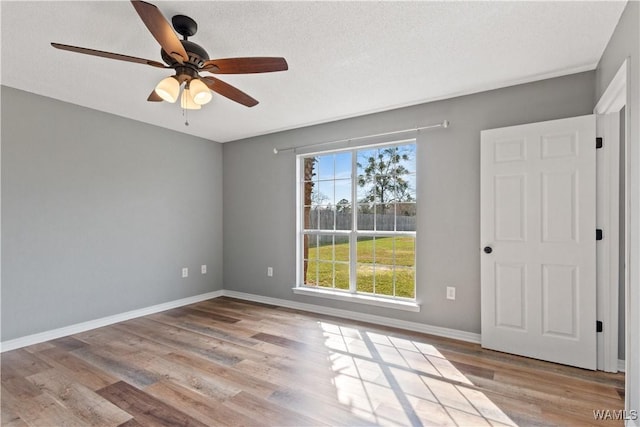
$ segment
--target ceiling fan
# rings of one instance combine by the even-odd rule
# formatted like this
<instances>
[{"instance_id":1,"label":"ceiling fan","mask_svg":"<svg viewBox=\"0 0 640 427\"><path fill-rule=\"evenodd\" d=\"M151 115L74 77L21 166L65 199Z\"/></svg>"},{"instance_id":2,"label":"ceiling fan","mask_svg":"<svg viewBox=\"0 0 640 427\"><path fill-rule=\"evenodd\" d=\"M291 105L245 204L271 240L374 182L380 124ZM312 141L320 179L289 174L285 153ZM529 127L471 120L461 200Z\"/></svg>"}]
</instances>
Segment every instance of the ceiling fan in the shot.
<instances>
[{"instance_id":1,"label":"ceiling fan","mask_svg":"<svg viewBox=\"0 0 640 427\"><path fill-rule=\"evenodd\" d=\"M160 81L147 100L151 102L167 101L173 103L178 99L182 85L181 108L186 109L199 109L211 100L213 91L225 97L248 107L257 105L258 101L235 87L212 76L200 77L201 72L216 74L244 74L283 71L289 69L285 59L281 57L247 57L216 59L209 59L208 53L199 45L187 39L197 33L197 24L192 18L182 15L172 16L172 24L176 32L183 36L183 40L179 40L168 22L157 7L144 1L130 0L133 6L147 28L161 46L161 57L165 64L156 61L103 51L55 43L50 43L54 48L111 59L143 64L155 67L175 70L175 74Z\"/></svg>"}]
</instances>

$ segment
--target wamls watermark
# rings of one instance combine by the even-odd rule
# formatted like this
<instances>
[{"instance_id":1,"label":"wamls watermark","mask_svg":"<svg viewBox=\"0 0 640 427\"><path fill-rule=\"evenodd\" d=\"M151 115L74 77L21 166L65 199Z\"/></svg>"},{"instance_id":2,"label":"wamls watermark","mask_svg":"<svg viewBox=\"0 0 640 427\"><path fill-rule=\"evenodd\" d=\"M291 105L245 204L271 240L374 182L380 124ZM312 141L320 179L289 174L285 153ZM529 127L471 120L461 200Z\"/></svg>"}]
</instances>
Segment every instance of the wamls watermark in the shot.
<instances>
[{"instance_id":1,"label":"wamls watermark","mask_svg":"<svg viewBox=\"0 0 640 427\"><path fill-rule=\"evenodd\" d=\"M622 420L626 421L631 420L638 420L638 410L622 410L600 409L594 409L593 412L594 419L599 421L610 420Z\"/></svg>"}]
</instances>

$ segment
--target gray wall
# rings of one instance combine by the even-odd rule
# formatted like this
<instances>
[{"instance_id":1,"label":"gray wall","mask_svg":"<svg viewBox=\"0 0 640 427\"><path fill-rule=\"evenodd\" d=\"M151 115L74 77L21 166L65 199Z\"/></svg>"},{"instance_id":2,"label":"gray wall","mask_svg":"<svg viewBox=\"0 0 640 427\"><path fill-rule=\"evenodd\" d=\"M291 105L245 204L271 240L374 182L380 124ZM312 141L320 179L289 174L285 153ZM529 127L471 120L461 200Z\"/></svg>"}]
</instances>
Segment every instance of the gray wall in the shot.
<instances>
[{"instance_id":1,"label":"gray wall","mask_svg":"<svg viewBox=\"0 0 640 427\"><path fill-rule=\"evenodd\" d=\"M2 111L2 341L215 290L222 289L222 149L220 144L2 86ZM189 267L190 278L181 279L182 266ZM208 264L208 275L200 275L200 264Z\"/></svg>"},{"instance_id":2,"label":"gray wall","mask_svg":"<svg viewBox=\"0 0 640 427\"><path fill-rule=\"evenodd\" d=\"M223 146L224 172L224 277L225 289L376 314L476 333L480 333L480 131L484 129L590 114L594 106L595 72L587 72L568 76L314 126L233 142ZM440 122L445 118L451 122L451 128L423 131L418 138L418 186L417 297L422 306L420 314L293 294L291 288L295 285L296 193L296 156L290 152L274 155L272 149L373 134ZM445 299L445 286L457 286L457 298L454 302ZM274 266L274 277L266 277L267 266Z\"/></svg>"},{"instance_id":3,"label":"gray wall","mask_svg":"<svg viewBox=\"0 0 640 427\"><path fill-rule=\"evenodd\" d=\"M629 267L630 292L626 295L626 304L628 308L626 330L628 339L626 348L627 356L627 390L626 397L629 410L640 408L640 260L640 104L640 1L629 1L596 69L596 91L594 100L597 101L604 92L624 60L629 59L627 83L627 136L628 186L627 191L629 198L629 228L627 232L630 262ZM635 420L628 425L640 425L640 420Z\"/></svg>"}]
</instances>

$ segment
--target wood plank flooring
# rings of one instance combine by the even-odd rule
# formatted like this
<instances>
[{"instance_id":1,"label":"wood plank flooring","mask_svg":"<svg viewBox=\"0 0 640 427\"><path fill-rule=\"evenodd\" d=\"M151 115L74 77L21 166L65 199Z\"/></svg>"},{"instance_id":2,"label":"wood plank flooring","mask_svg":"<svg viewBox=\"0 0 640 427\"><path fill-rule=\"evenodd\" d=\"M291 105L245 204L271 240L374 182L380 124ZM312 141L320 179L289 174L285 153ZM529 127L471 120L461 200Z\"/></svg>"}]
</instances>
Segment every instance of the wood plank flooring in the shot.
<instances>
[{"instance_id":1,"label":"wood plank flooring","mask_svg":"<svg viewBox=\"0 0 640 427\"><path fill-rule=\"evenodd\" d=\"M420 426L444 425L475 426L529 425L534 426L622 425L622 421L594 419L594 410L623 410L624 376L578 369L482 349L479 345L223 297L8 352L1 354L1 425L6 426L243 426L378 425Z\"/></svg>"}]
</instances>

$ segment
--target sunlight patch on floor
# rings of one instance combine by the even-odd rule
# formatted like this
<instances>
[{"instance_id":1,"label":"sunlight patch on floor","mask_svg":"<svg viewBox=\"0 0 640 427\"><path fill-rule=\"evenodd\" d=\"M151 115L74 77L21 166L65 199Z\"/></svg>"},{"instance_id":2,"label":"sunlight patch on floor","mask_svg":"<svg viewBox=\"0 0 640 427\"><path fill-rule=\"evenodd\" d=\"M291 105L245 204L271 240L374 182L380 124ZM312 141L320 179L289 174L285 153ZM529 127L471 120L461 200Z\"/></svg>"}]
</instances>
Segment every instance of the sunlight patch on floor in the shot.
<instances>
[{"instance_id":1,"label":"sunlight patch on floor","mask_svg":"<svg viewBox=\"0 0 640 427\"><path fill-rule=\"evenodd\" d=\"M476 426L517 425L431 344L368 331L364 328L349 328L328 322L320 322L334 375L333 383L340 403L349 407L352 413L364 421L381 425L399 426L448 425L457 426L472 425Z\"/></svg>"}]
</instances>

